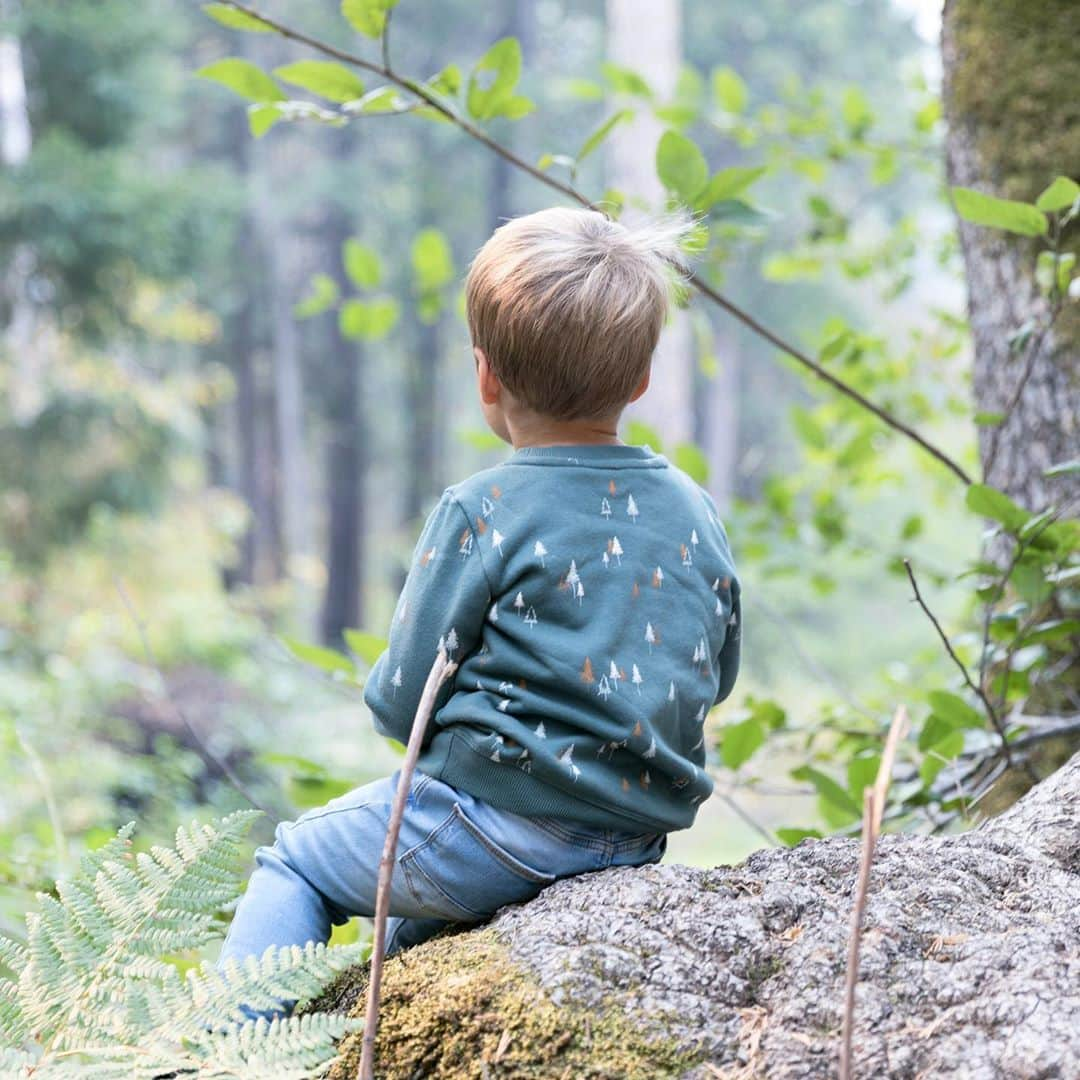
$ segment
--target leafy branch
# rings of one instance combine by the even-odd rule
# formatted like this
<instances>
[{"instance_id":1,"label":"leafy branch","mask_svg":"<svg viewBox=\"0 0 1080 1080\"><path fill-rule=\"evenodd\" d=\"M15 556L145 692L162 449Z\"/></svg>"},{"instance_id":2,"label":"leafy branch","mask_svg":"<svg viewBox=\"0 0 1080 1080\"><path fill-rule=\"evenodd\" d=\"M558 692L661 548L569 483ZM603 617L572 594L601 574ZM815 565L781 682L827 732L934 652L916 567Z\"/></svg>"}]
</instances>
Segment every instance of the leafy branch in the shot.
<instances>
[{"instance_id":1,"label":"leafy branch","mask_svg":"<svg viewBox=\"0 0 1080 1080\"><path fill-rule=\"evenodd\" d=\"M577 189L524 160L450 105L428 85L398 73L390 66L388 37L390 4L383 4L378 35L381 41L383 62L379 63L342 49L282 23L237 0L223 0L226 7L248 22L226 22L238 29L271 31L341 62L371 73L420 99L425 109L453 125L519 170L583 207L603 212L602 208ZM695 272L689 275L688 281L703 295L749 329L753 333L793 359L816 377L875 416L883 423L907 438L948 469L965 485L971 483L971 477L956 461L914 429L829 370L796 345L785 339L739 305L727 298ZM407 111L393 104L388 111Z\"/></svg>"}]
</instances>

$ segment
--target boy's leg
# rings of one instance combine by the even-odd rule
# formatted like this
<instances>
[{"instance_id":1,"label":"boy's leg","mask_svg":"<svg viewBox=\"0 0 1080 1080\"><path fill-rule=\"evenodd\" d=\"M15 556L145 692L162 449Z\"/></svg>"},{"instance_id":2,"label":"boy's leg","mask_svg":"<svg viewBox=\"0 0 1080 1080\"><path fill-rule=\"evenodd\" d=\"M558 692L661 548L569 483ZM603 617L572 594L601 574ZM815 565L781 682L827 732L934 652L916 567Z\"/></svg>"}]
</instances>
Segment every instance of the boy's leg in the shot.
<instances>
[{"instance_id":1,"label":"boy's leg","mask_svg":"<svg viewBox=\"0 0 1080 1080\"><path fill-rule=\"evenodd\" d=\"M238 907L218 961L261 955L268 947L323 942L329 938L332 924L344 922L354 915L372 916L374 909L378 870L399 773L351 792L276 829L274 846L258 848L256 855L257 868ZM415 773L399 835L398 852L404 852L421 842L438 824L439 806L429 806L429 812L419 809L417 798L431 778ZM433 923L428 934L436 932L444 923L428 918L432 913L421 906L398 868L391 879L391 913Z\"/></svg>"}]
</instances>

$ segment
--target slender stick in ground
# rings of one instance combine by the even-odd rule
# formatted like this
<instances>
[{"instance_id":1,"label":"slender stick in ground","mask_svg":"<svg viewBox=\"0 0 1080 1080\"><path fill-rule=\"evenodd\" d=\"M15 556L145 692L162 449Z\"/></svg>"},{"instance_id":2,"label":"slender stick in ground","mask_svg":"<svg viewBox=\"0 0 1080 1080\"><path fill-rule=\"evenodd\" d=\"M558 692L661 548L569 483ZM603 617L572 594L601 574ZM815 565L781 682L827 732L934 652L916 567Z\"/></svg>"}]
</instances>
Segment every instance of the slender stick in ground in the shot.
<instances>
[{"instance_id":1,"label":"slender stick in ground","mask_svg":"<svg viewBox=\"0 0 1080 1080\"><path fill-rule=\"evenodd\" d=\"M385 954L385 938L392 877L395 864L399 832L414 770L439 688L456 670L457 665L449 661L445 650L440 649L424 687L413 723L405 756L400 771L378 873L366 1016L362 1044L358 1080L374 1080L374 1048L377 1031L382 968Z\"/></svg>"},{"instance_id":2,"label":"slender stick in ground","mask_svg":"<svg viewBox=\"0 0 1080 1080\"><path fill-rule=\"evenodd\" d=\"M880 829L897 746L907 727L908 719L906 708L902 705L897 708L889 729L874 786L864 789L862 848L849 940L838 1080L850 1080L856 981L858 974L860 940L872 861Z\"/></svg>"},{"instance_id":3,"label":"slender stick in ground","mask_svg":"<svg viewBox=\"0 0 1080 1080\"><path fill-rule=\"evenodd\" d=\"M390 68L385 52L383 65L366 59L296 30L238 0L224 0L229 6L252 17L283 37L313 49L318 52L379 76L421 99L426 105L520 171L587 208L601 209L583 193L520 157L450 106L421 82L398 74ZM796 346L788 342L706 282L699 274L691 273L688 280L698 291L723 309L754 333L779 349L841 394L856 402L883 422L915 443L949 470L965 485L971 484L971 478L957 462L911 427L865 396ZM387 42L385 36L382 43L385 49Z\"/></svg>"},{"instance_id":4,"label":"slender stick in ground","mask_svg":"<svg viewBox=\"0 0 1080 1080\"><path fill-rule=\"evenodd\" d=\"M122 580L116 576L115 585L119 595L136 628L147 662L155 672L161 685L163 700L188 731L206 761L216 767L242 797L254 807L271 817L279 816L254 795L239 777L228 762L214 753L184 711L173 698L163 671L150 642L146 626L129 595Z\"/></svg>"}]
</instances>

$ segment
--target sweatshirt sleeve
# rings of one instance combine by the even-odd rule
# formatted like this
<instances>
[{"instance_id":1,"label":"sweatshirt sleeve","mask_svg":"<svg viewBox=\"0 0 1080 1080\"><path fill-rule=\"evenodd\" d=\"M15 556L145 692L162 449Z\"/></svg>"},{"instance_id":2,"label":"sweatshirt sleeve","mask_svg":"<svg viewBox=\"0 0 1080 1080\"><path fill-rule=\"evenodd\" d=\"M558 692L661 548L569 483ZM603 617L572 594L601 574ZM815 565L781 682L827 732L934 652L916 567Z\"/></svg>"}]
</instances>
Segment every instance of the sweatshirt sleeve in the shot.
<instances>
[{"instance_id":1,"label":"sweatshirt sleeve","mask_svg":"<svg viewBox=\"0 0 1080 1080\"><path fill-rule=\"evenodd\" d=\"M377 660L365 685L364 700L370 709L376 731L404 743L408 741L421 694L441 642L453 661L459 662L479 647L483 622L491 601L491 592L472 524L450 490L446 492L427 520L416 547L405 584L394 612L387 649ZM453 678L442 685L434 707L437 713L452 693ZM429 726L429 739L436 727Z\"/></svg>"},{"instance_id":2,"label":"sweatshirt sleeve","mask_svg":"<svg viewBox=\"0 0 1080 1080\"><path fill-rule=\"evenodd\" d=\"M732 607L725 638L718 657L720 680L717 695L714 704L719 704L731 694L739 671L742 629L741 592L738 580L733 578L731 587L732 591Z\"/></svg>"}]
</instances>

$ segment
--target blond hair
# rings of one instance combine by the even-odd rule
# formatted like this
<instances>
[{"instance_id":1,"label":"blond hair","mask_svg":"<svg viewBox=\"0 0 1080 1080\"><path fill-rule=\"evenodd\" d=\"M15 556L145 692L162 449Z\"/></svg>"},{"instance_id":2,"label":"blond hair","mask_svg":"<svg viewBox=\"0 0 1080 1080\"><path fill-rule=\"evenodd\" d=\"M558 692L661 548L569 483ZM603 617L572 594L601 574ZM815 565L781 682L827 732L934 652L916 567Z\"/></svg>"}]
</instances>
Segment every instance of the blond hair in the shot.
<instances>
[{"instance_id":1,"label":"blond hair","mask_svg":"<svg viewBox=\"0 0 1080 1080\"><path fill-rule=\"evenodd\" d=\"M626 226L595 210L558 207L516 218L499 227L475 256L466 281L467 318L474 345L482 349L499 380L519 402L538 413L564 420L609 416L627 404L646 373L667 313L674 280L686 271L679 245L692 223L687 216L676 215Z\"/></svg>"}]
</instances>

